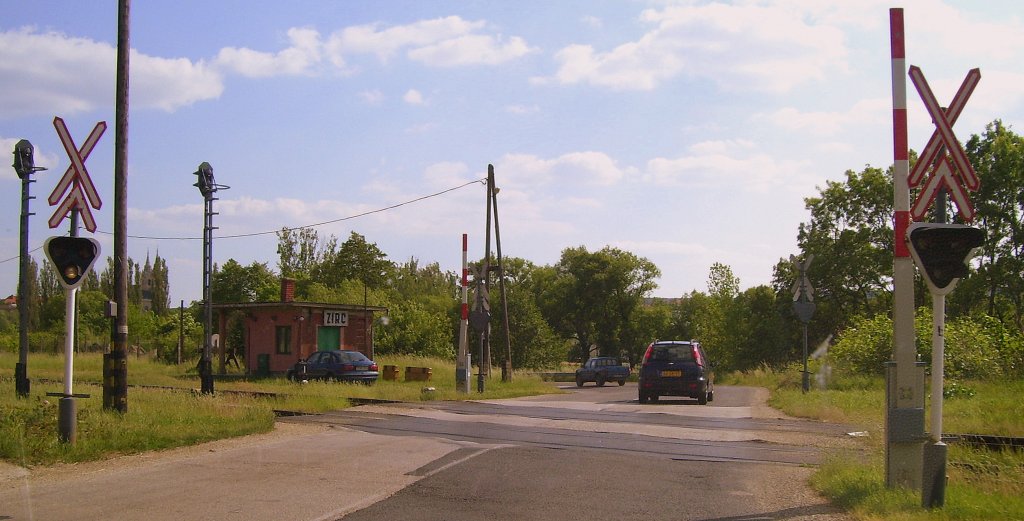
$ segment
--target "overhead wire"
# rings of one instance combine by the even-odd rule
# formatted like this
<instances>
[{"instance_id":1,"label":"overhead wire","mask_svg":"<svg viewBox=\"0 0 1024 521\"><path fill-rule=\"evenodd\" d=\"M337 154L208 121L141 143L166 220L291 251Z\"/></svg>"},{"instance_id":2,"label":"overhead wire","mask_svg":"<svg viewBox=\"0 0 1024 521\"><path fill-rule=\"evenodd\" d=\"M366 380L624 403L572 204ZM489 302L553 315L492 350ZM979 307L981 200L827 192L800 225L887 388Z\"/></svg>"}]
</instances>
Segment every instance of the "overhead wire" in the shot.
<instances>
[{"instance_id":1,"label":"overhead wire","mask_svg":"<svg viewBox=\"0 0 1024 521\"><path fill-rule=\"evenodd\" d=\"M486 182L486 178L480 178L457 186L392 205L344 217L301 226L287 227L270 231L265 231L248 233L224 235L218 235L216 239L244 238L278 233L282 231L292 231L321 226L354 219L391 210L452 192L480 182ZM132 235L128 235L129 238L149 240L202 240L202 237L167 237ZM19 255L0 261L1 264L17 259L21 256ZM94 233L113 236L112 232L98 230ZM41 246L29 252L32 253L39 250Z\"/></svg>"}]
</instances>

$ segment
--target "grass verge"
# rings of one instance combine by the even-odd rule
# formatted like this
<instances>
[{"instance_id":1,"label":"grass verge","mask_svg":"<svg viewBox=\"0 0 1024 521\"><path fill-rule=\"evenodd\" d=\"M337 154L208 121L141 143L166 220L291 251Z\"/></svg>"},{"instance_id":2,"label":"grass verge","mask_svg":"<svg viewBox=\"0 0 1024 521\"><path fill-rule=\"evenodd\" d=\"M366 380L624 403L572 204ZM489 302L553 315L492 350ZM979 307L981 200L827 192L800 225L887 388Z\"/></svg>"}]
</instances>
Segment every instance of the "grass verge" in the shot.
<instances>
[{"instance_id":1,"label":"grass verge","mask_svg":"<svg viewBox=\"0 0 1024 521\"><path fill-rule=\"evenodd\" d=\"M764 386L772 390L769 404L791 415L849 424L855 428L869 433L869 455L866 459L836 454L819 468L811 479L811 484L835 504L850 511L856 519L910 521L938 520L959 521L1024 519L1024 454L1007 450L994 451L953 444L949 448L947 474L949 479L943 509L922 509L920 494L905 490L893 490L885 487L884 452L884 382L881 377L836 377L827 390L801 391L799 369L783 372L760 370L726 376L721 383ZM1024 436L1024 406L1019 398L1024 391L1024 382L1018 381L956 383L956 396L944 400L944 432Z\"/></svg>"},{"instance_id":2,"label":"grass verge","mask_svg":"<svg viewBox=\"0 0 1024 521\"><path fill-rule=\"evenodd\" d=\"M536 377L516 375L512 382L502 382L497 377L487 380L485 393L460 394L454 389L455 368L450 363L438 360L410 357L381 358L381 364L433 368L431 382L380 381L371 386L330 382L293 383L278 377L252 380L240 379L215 381L215 395L205 396L194 391L200 386L192 363L176 366L153 362L145 358L129 360L128 412L123 414L102 409L102 358L100 354L76 355L73 392L91 395L77 400L77 442L73 445L60 442L57 437L58 398L46 394L63 392L63 356L32 353L29 362L29 377L33 381L29 398L16 398L13 377L0 378L0 459L25 467L96 460L113 456L173 448L220 439L270 431L274 423L274 409L313 413L350 407L352 398L391 400L395 401L493 399L558 392L556 388ZM0 353L0 367L14 367L17 357L10 353ZM221 391L240 391L275 393L271 398Z\"/></svg>"}]
</instances>

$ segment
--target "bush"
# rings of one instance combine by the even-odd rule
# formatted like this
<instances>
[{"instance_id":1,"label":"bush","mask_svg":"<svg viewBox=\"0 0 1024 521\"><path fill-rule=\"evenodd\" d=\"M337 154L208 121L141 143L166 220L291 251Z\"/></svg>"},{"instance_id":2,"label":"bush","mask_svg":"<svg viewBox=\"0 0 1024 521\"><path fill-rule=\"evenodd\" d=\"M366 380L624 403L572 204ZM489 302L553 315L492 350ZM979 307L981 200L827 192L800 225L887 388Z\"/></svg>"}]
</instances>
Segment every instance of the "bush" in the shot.
<instances>
[{"instance_id":1,"label":"bush","mask_svg":"<svg viewBox=\"0 0 1024 521\"><path fill-rule=\"evenodd\" d=\"M992 317L982 316L978 317L960 317L946 321L944 344L945 357L944 372L948 379L976 379L989 380L1009 377L1017 378L1024 374L1024 337L1019 333L1008 329L1000 322ZM892 348L892 321L886 314L879 314L871 317L854 320L853 325L840 334L835 344L830 350L830 360L837 366L850 373L857 374L879 375L884 373L885 362L891 360ZM918 358L930 366L932 346L932 317L930 308L924 307L918 309L915 317L916 347Z\"/></svg>"}]
</instances>

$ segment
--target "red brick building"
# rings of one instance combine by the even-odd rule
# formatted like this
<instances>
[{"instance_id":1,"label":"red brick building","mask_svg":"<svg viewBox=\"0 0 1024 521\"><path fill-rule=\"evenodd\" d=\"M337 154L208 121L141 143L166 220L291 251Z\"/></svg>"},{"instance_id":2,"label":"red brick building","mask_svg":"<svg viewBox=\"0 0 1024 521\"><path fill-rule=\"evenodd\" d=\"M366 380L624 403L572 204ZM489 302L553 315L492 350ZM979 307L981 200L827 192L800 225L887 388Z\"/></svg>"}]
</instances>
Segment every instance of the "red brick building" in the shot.
<instances>
[{"instance_id":1,"label":"red brick building","mask_svg":"<svg viewBox=\"0 0 1024 521\"><path fill-rule=\"evenodd\" d=\"M300 302L294 300L295 280L284 278L281 283L281 300L276 302L236 303L215 303L212 307L215 312L215 330L221 339L228 338L227 332L234 321L242 320L244 345L234 346L221 341L218 350L219 372L224 373L226 357L232 352L244 355L246 373L282 373L317 350L338 349L358 350L372 359L374 354L373 339L374 314L386 314L388 308L355 304L340 304Z\"/></svg>"}]
</instances>

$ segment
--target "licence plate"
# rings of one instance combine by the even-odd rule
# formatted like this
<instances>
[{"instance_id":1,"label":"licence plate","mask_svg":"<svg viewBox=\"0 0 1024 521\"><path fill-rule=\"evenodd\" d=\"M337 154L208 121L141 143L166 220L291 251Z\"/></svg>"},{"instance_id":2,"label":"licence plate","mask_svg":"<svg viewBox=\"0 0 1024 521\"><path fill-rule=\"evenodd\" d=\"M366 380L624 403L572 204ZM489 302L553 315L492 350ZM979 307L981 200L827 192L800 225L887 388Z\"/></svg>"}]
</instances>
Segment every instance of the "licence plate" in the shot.
<instances>
[{"instance_id":1,"label":"licence plate","mask_svg":"<svg viewBox=\"0 0 1024 521\"><path fill-rule=\"evenodd\" d=\"M671 370L669 371L661 371L660 375L662 376L660 377L681 377L682 375L682 371L680 370Z\"/></svg>"}]
</instances>

